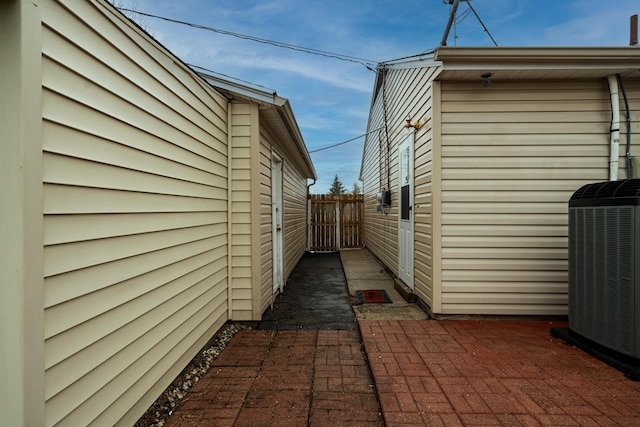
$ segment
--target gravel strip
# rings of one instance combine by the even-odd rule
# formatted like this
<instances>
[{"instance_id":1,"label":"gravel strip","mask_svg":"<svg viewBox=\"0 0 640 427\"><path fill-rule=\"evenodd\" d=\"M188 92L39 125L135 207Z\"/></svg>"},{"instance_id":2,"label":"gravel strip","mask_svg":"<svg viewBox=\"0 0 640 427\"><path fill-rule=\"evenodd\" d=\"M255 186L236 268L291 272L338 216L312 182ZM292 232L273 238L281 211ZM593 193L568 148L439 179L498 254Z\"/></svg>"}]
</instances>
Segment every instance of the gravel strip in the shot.
<instances>
[{"instance_id":1,"label":"gravel strip","mask_svg":"<svg viewBox=\"0 0 640 427\"><path fill-rule=\"evenodd\" d=\"M200 379L209 369L213 361L219 356L221 352L237 332L247 327L227 322L194 358L172 383L136 423L134 427L162 427L165 423L167 419L185 398L187 393Z\"/></svg>"}]
</instances>

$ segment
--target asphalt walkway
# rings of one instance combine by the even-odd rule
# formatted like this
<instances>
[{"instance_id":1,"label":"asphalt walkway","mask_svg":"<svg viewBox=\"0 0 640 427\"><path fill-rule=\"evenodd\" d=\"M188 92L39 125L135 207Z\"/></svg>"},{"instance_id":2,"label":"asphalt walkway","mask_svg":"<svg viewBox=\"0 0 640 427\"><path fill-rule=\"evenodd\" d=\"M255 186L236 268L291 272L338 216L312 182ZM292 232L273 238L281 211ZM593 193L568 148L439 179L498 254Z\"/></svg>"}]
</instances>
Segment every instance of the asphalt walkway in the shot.
<instances>
[{"instance_id":1,"label":"asphalt walkway","mask_svg":"<svg viewBox=\"0 0 640 427\"><path fill-rule=\"evenodd\" d=\"M266 330L298 330L302 329L321 330L355 330L357 326L351 305L343 268L338 253L312 254L306 253L292 273L282 294L277 297L272 307L264 313L262 321L257 325L257 329Z\"/></svg>"},{"instance_id":2,"label":"asphalt walkway","mask_svg":"<svg viewBox=\"0 0 640 427\"><path fill-rule=\"evenodd\" d=\"M551 327L566 327L566 323L540 320L428 320L411 305L399 300L380 265L367 250L342 253L343 274L339 255L306 255L287 284L285 291L255 330L240 331L167 422L166 426L428 426L485 425L514 426L640 426L640 383L629 380L621 373L587 354L552 337L549 332ZM353 311L344 301L354 303L355 289L386 288L393 302L370 309L356 305ZM338 321L326 316L335 311Z\"/></svg>"}]
</instances>

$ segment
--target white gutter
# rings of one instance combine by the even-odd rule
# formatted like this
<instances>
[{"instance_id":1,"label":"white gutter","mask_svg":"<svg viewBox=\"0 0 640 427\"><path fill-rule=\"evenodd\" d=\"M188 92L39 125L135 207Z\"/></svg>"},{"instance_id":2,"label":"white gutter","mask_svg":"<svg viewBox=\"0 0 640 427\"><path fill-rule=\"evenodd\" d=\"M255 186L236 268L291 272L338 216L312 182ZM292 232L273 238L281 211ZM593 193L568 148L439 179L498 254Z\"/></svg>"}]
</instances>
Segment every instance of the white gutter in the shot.
<instances>
[{"instance_id":1,"label":"white gutter","mask_svg":"<svg viewBox=\"0 0 640 427\"><path fill-rule=\"evenodd\" d=\"M262 90L262 89L252 87L221 78L213 75L201 72L197 72L197 74L210 84L215 87L230 91L247 97L256 100L270 104L283 103L283 98L278 97L275 91Z\"/></svg>"},{"instance_id":2,"label":"white gutter","mask_svg":"<svg viewBox=\"0 0 640 427\"><path fill-rule=\"evenodd\" d=\"M617 77L614 75L607 76L611 101L612 117L610 131L610 150L609 173L609 180L612 181L618 180L619 158L620 123L620 112L618 86Z\"/></svg>"}]
</instances>

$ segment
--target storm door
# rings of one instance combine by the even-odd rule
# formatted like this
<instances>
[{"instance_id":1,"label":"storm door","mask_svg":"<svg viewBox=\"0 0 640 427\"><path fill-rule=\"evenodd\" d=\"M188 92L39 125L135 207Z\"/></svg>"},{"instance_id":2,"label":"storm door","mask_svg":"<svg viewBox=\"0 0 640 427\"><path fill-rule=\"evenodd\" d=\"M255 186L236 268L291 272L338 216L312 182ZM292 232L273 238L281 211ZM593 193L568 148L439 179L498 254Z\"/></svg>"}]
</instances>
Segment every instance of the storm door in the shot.
<instances>
[{"instance_id":1,"label":"storm door","mask_svg":"<svg viewBox=\"0 0 640 427\"><path fill-rule=\"evenodd\" d=\"M283 161L277 154L273 153L272 158L272 174L271 178L272 194L272 245L273 279L273 288L274 294L283 290L284 285L284 281L283 228Z\"/></svg>"},{"instance_id":2,"label":"storm door","mask_svg":"<svg viewBox=\"0 0 640 427\"><path fill-rule=\"evenodd\" d=\"M413 158L414 134L412 129L407 131L404 139L399 146L398 157L399 166L398 185L398 276L412 291L414 286L413 279L414 240L413 237L413 190L414 181Z\"/></svg>"}]
</instances>

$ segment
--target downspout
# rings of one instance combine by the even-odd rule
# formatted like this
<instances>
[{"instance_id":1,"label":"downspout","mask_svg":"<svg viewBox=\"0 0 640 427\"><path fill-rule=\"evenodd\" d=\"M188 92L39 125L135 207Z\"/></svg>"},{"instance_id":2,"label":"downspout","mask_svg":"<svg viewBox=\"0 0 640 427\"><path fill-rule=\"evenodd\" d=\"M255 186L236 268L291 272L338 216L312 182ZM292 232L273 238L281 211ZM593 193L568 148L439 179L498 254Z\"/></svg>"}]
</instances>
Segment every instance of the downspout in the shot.
<instances>
[{"instance_id":1,"label":"downspout","mask_svg":"<svg viewBox=\"0 0 640 427\"><path fill-rule=\"evenodd\" d=\"M311 237L312 233L311 226L311 204L310 191L310 187L316 184L316 180L317 179L313 178L313 182L307 185L307 249L306 247L307 252L311 252Z\"/></svg>"},{"instance_id":2,"label":"downspout","mask_svg":"<svg viewBox=\"0 0 640 427\"><path fill-rule=\"evenodd\" d=\"M609 180L612 181L618 180L619 146L620 120L620 112L618 88L618 83L615 75L609 75L607 77L609 88L611 103L612 117L610 131L610 150L609 173Z\"/></svg>"},{"instance_id":3,"label":"downspout","mask_svg":"<svg viewBox=\"0 0 640 427\"><path fill-rule=\"evenodd\" d=\"M316 180L315 178L311 178L313 179L313 182L307 185L307 194L309 197L310 193L310 187L316 184Z\"/></svg>"},{"instance_id":4,"label":"downspout","mask_svg":"<svg viewBox=\"0 0 640 427\"><path fill-rule=\"evenodd\" d=\"M233 230L232 217L232 149L232 103L227 101L227 172L228 176L227 181L227 252L227 294L228 316L228 320L232 320L233 306L232 271L232 234Z\"/></svg>"},{"instance_id":5,"label":"downspout","mask_svg":"<svg viewBox=\"0 0 640 427\"><path fill-rule=\"evenodd\" d=\"M627 177L631 178L635 175L635 171L632 170L632 165L630 149L631 149L631 121L629 104L628 99L621 76L617 73L617 80L619 84L620 90L623 96L624 101L625 105L626 121L626 131L627 135L626 142L626 152L625 152L627 172Z\"/></svg>"}]
</instances>

